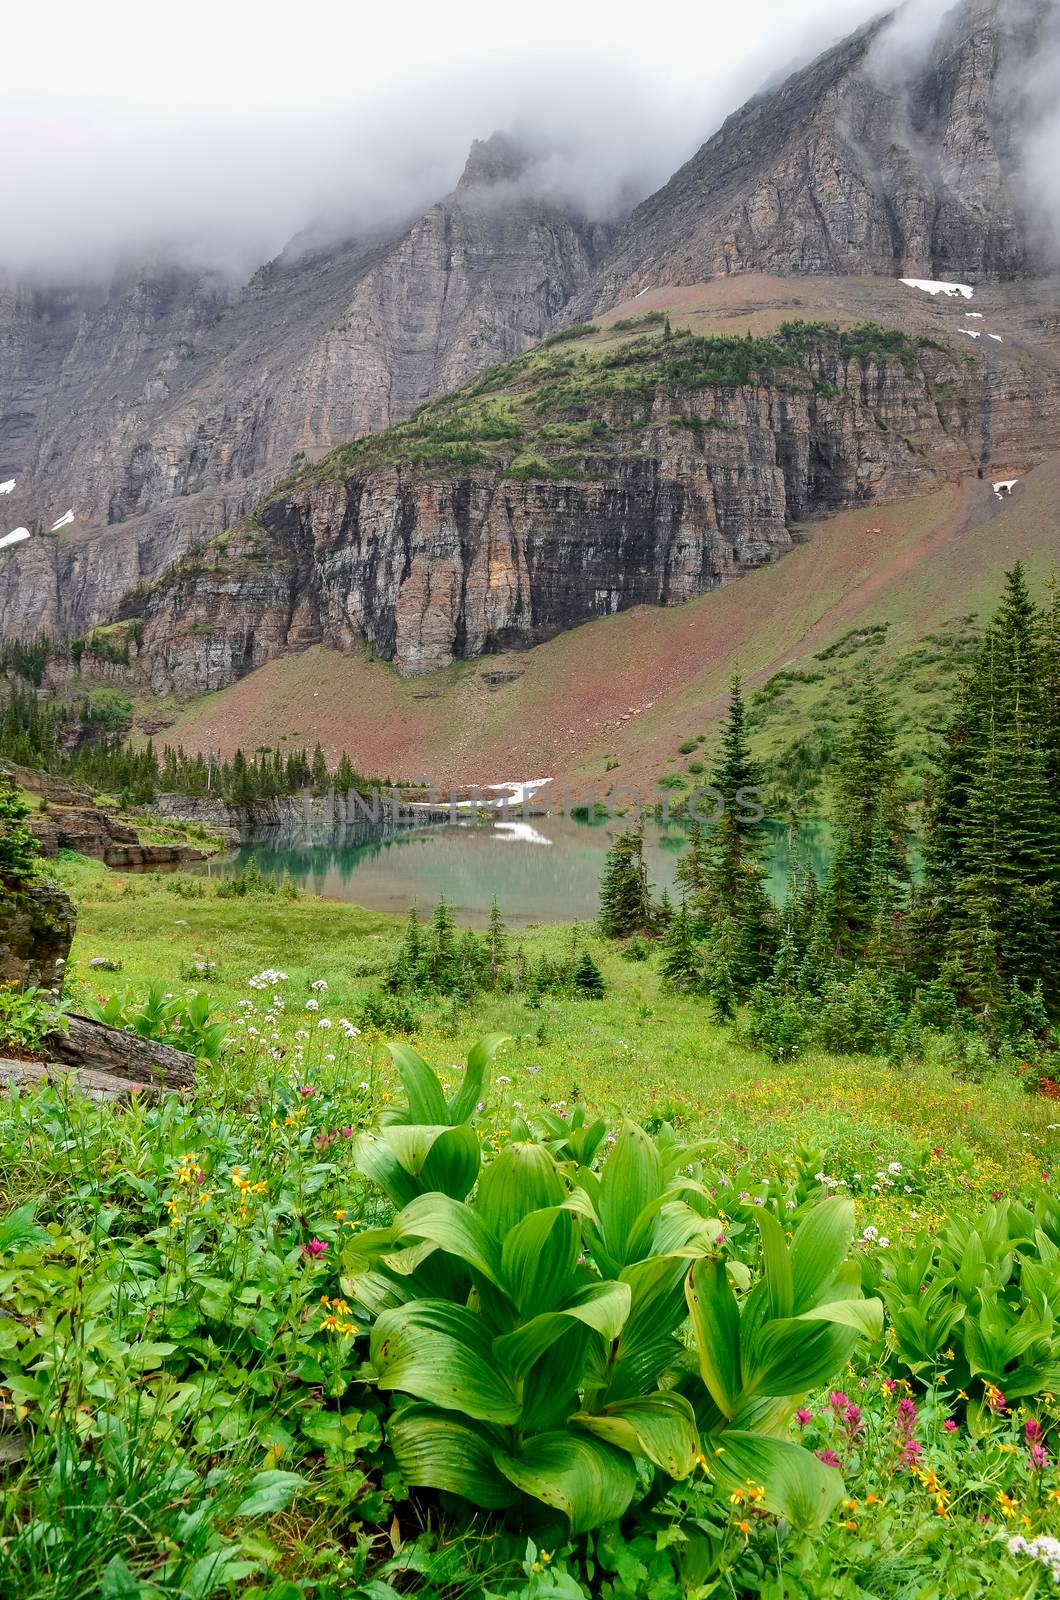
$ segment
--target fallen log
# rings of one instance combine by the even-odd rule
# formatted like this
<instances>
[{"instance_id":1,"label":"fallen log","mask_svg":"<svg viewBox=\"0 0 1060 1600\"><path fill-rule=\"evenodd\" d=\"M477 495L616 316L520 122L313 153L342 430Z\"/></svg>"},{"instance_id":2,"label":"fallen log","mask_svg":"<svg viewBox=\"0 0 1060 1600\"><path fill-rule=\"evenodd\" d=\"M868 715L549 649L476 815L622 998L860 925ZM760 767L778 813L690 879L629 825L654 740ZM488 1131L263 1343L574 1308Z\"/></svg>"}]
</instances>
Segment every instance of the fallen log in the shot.
<instances>
[{"instance_id":1,"label":"fallen log","mask_svg":"<svg viewBox=\"0 0 1060 1600\"><path fill-rule=\"evenodd\" d=\"M67 1030L50 1036L47 1041L48 1056L55 1062L73 1068L107 1073L126 1082L175 1089L189 1089L195 1084L196 1057L167 1044L143 1038L136 1034L113 1028L81 1014L71 1013L66 1016Z\"/></svg>"},{"instance_id":2,"label":"fallen log","mask_svg":"<svg viewBox=\"0 0 1060 1600\"><path fill-rule=\"evenodd\" d=\"M127 1100L138 1094L155 1102L167 1091L165 1085L158 1082L135 1081L112 1073L85 1067L74 1067L66 1063L0 1057L0 1084L9 1083L27 1086L45 1082L70 1082L81 1092L93 1098L105 1098L115 1100Z\"/></svg>"}]
</instances>

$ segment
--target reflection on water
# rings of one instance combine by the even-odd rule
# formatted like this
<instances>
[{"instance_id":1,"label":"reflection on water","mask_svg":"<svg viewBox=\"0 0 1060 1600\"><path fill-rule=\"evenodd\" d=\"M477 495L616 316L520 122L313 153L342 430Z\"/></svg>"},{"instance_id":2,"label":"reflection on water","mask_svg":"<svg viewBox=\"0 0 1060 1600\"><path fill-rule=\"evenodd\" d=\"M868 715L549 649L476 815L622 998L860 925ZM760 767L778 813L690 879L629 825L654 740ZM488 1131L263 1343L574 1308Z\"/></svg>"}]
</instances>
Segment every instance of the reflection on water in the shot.
<instances>
[{"instance_id":1,"label":"reflection on water","mask_svg":"<svg viewBox=\"0 0 1060 1600\"><path fill-rule=\"evenodd\" d=\"M566 818L533 818L489 823L445 823L400 833L368 843L322 845L258 842L205 864L203 870L213 876L233 873L254 860L264 873L289 874L306 891L380 911L405 912L414 900L425 911L444 895L463 925L485 926L495 896L507 923L516 926L535 922L592 920L598 910L598 888L606 850L624 824L617 822L592 823ZM678 860L687 840L683 828L646 828L646 859L655 891L673 890ZM788 829L771 824L767 866L771 894L782 900L790 868ZM828 830L826 824L804 824L800 831L799 854L822 876L828 862Z\"/></svg>"}]
</instances>

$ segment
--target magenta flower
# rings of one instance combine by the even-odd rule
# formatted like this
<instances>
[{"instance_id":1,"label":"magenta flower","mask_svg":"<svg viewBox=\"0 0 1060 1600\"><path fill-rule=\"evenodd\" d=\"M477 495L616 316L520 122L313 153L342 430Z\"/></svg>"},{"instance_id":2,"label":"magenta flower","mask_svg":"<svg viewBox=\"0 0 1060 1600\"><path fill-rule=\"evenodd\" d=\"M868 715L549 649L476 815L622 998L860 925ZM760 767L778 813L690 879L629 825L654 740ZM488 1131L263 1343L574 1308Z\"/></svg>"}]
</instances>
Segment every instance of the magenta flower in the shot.
<instances>
[{"instance_id":1,"label":"magenta flower","mask_svg":"<svg viewBox=\"0 0 1060 1600\"><path fill-rule=\"evenodd\" d=\"M922 1454L922 1448L919 1442L913 1438L909 1438L903 1444L898 1460L898 1467L912 1467L918 1463Z\"/></svg>"},{"instance_id":2,"label":"magenta flower","mask_svg":"<svg viewBox=\"0 0 1060 1600\"><path fill-rule=\"evenodd\" d=\"M833 1391L829 1393L828 1402L835 1410L840 1411L847 1407L850 1403L848 1396L843 1391Z\"/></svg>"},{"instance_id":3,"label":"magenta flower","mask_svg":"<svg viewBox=\"0 0 1060 1600\"><path fill-rule=\"evenodd\" d=\"M813 1420L813 1412L805 1408L799 1408L795 1414L795 1419L800 1427L804 1427Z\"/></svg>"},{"instance_id":4,"label":"magenta flower","mask_svg":"<svg viewBox=\"0 0 1060 1600\"><path fill-rule=\"evenodd\" d=\"M346 1125L340 1130L343 1138L348 1139L352 1138L354 1131L351 1125Z\"/></svg>"},{"instance_id":5,"label":"magenta flower","mask_svg":"<svg viewBox=\"0 0 1060 1600\"><path fill-rule=\"evenodd\" d=\"M833 1450L829 1449L825 1449L814 1452L818 1459L825 1465L839 1469L841 1468L841 1463Z\"/></svg>"},{"instance_id":6,"label":"magenta flower","mask_svg":"<svg viewBox=\"0 0 1060 1600\"><path fill-rule=\"evenodd\" d=\"M1024 1428L1025 1440L1029 1447L1043 1442L1043 1431L1040 1423L1037 1419L1031 1418L1026 1421Z\"/></svg>"},{"instance_id":7,"label":"magenta flower","mask_svg":"<svg viewBox=\"0 0 1060 1600\"><path fill-rule=\"evenodd\" d=\"M307 1084L300 1086L298 1092L300 1097L305 1098L311 1096L316 1093L316 1086Z\"/></svg>"},{"instance_id":8,"label":"magenta flower","mask_svg":"<svg viewBox=\"0 0 1060 1600\"><path fill-rule=\"evenodd\" d=\"M897 1388L897 1382L890 1378L885 1378L882 1382L882 1387L884 1391L890 1395L894 1394Z\"/></svg>"},{"instance_id":9,"label":"magenta flower","mask_svg":"<svg viewBox=\"0 0 1060 1600\"><path fill-rule=\"evenodd\" d=\"M327 1242L318 1239L314 1237L308 1243L301 1245L302 1253L311 1259L318 1259L322 1257L329 1247Z\"/></svg>"},{"instance_id":10,"label":"magenta flower","mask_svg":"<svg viewBox=\"0 0 1060 1600\"><path fill-rule=\"evenodd\" d=\"M1030 1449L1030 1462L1033 1470L1040 1472L1044 1471L1050 1464L1050 1456L1042 1444L1033 1444Z\"/></svg>"},{"instance_id":11,"label":"magenta flower","mask_svg":"<svg viewBox=\"0 0 1060 1600\"><path fill-rule=\"evenodd\" d=\"M952 1419L947 1419L943 1425L944 1431L953 1432L957 1430L958 1426L957 1422Z\"/></svg>"},{"instance_id":12,"label":"magenta flower","mask_svg":"<svg viewBox=\"0 0 1060 1600\"><path fill-rule=\"evenodd\" d=\"M857 1404L849 1403L846 1408L843 1415L843 1425L851 1441L863 1430L862 1410Z\"/></svg>"}]
</instances>

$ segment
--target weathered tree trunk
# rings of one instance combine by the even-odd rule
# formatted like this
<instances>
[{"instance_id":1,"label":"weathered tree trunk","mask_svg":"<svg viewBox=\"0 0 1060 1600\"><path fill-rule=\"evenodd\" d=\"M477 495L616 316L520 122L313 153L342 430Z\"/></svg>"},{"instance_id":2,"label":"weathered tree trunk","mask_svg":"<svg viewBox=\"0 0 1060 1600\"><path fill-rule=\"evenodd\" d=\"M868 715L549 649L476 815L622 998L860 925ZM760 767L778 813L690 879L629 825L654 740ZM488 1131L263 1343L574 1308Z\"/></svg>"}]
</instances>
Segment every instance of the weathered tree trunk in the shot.
<instances>
[{"instance_id":1,"label":"weathered tree trunk","mask_svg":"<svg viewBox=\"0 0 1060 1600\"><path fill-rule=\"evenodd\" d=\"M194 1087L196 1062L193 1056L170 1045L142 1038L138 1035L113 1028L80 1014L72 1013L67 1016L68 1031L50 1036L48 1046L50 1058L61 1065L109 1074L126 1082L175 1089Z\"/></svg>"},{"instance_id":2,"label":"weathered tree trunk","mask_svg":"<svg viewBox=\"0 0 1060 1600\"><path fill-rule=\"evenodd\" d=\"M166 1090L190 1089L195 1084L195 1057L171 1046L115 1029L78 1013L67 1016L68 1032L50 1035L47 1041L49 1060L0 1059L0 1081L31 1083L72 1073L79 1087L89 1094L122 1097L138 1089L155 1098Z\"/></svg>"}]
</instances>

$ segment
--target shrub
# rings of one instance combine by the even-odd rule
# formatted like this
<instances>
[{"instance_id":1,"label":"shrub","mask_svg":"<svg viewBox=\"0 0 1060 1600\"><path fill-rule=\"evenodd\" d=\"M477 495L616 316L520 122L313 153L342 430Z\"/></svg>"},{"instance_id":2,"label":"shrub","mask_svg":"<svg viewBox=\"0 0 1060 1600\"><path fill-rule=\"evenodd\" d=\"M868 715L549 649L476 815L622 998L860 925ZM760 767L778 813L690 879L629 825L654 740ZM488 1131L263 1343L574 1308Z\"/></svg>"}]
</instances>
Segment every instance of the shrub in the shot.
<instances>
[{"instance_id":1,"label":"shrub","mask_svg":"<svg viewBox=\"0 0 1060 1600\"><path fill-rule=\"evenodd\" d=\"M11 984L0 984L0 1050L37 1055L42 1054L48 1037L63 1027L62 1018L53 1010L50 996L46 998L36 986L21 990Z\"/></svg>"},{"instance_id":2,"label":"shrub","mask_svg":"<svg viewBox=\"0 0 1060 1600\"><path fill-rule=\"evenodd\" d=\"M156 981L143 994L127 992L117 994L104 1001L86 1003L86 1011L100 1021L112 1027L134 1032L144 1038L164 1042L217 1065L229 1032L226 1024L212 1019L209 1001L204 990L189 998L168 994L164 982Z\"/></svg>"},{"instance_id":3,"label":"shrub","mask_svg":"<svg viewBox=\"0 0 1060 1600\"><path fill-rule=\"evenodd\" d=\"M846 1258L854 1228L853 1202L834 1197L808 1210L788 1244L779 1216L763 1207L756 1218L763 1270L753 1288L748 1268L728 1254L726 1228L709 1211L696 1148L681 1146L667 1130L656 1140L627 1120L599 1168L589 1165L603 1135L599 1124L559 1130L553 1118L539 1142L524 1121L488 1164L471 1118L484 1099L489 1065L499 1039L476 1045L459 1088L448 1100L435 1073L411 1049L390 1047L408 1099L357 1142L357 1163L397 1209L390 1225L357 1233L342 1248L343 1287L361 1322L372 1324L366 1380L391 1400L385 1431L399 1469L409 1485L454 1494L485 1510L516 1509L523 1527L548 1526L559 1512L573 1533L593 1531L690 1477L711 1441L710 1470L727 1491L754 1482L764 1506L802 1529L825 1522L842 1496L841 1476L799 1447L775 1436L803 1393L840 1373L861 1332L880 1335L881 1307L856 1295Z\"/></svg>"},{"instance_id":4,"label":"shrub","mask_svg":"<svg viewBox=\"0 0 1060 1600\"><path fill-rule=\"evenodd\" d=\"M9 889L18 889L32 879L36 870L39 853L38 841L23 820L29 815L29 807L6 774L0 774L0 884Z\"/></svg>"}]
</instances>

